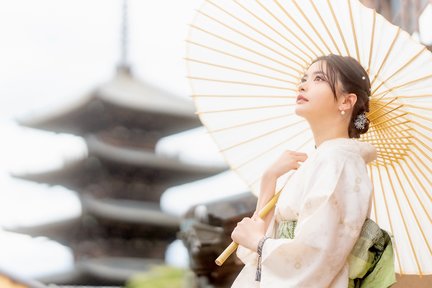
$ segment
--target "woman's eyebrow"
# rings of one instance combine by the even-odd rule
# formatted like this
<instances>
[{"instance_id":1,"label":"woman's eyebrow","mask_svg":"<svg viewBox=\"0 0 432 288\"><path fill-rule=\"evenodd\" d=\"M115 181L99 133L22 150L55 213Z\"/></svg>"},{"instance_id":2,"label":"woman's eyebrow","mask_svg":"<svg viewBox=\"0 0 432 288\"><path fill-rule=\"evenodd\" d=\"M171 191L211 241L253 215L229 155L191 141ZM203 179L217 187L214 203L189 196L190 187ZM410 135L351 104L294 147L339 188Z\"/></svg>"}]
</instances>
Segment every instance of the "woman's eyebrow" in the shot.
<instances>
[{"instance_id":1,"label":"woman's eyebrow","mask_svg":"<svg viewBox=\"0 0 432 288\"><path fill-rule=\"evenodd\" d=\"M317 71L312 74L313 75L319 75L317 74L323 75L327 75L322 71Z\"/></svg>"},{"instance_id":2,"label":"woman's eyebrow","mask_svg":"<svg viewBox=\"0 0 432 288\"><path fill-rule=\"evenodd\" d=\"M327 75L322 71L316 71L312 73L312 76L317 75L325 75L323 76ZM309 77L308 76L308 75L306 72L303 76L303 78Z\"/></svg>"}]
</instances>

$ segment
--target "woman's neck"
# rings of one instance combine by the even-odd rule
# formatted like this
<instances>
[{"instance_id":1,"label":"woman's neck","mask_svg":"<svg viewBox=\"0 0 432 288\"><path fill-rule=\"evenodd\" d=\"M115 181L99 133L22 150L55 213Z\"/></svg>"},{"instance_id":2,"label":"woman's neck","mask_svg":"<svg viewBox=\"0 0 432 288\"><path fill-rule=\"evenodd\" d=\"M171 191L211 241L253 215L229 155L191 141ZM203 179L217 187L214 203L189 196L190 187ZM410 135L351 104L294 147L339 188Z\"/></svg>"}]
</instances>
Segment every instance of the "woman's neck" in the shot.
<instances>
[{"instance_id":1,"label":"woman's neck","mask_svg":"<svg viewBox=\"0 0 432 288\"><path fill-rule=\"evenodd\" d=\"M323 127L315 127L311 126L311 129L313 133L316 148L317 147L319 147L324 141L337 138L349 138L348 130L347 127L338 126L332 127L334 128L327 129Z\"/></svg>"},{"instance_id":2,"label":"woman's neck","mask_svg":"<svg viewBox=\"0 0 432 288\"><path fill-rule=\"evenodd\" d=\"M325 141L336 138L349 138L348 127L348 123L344 123L337 119L332 118L326 119L323 116L321 119L314 121L309 121L309 127L311 128L315 143L315 146L318 147Z\"/></svg>"}]
</instances>

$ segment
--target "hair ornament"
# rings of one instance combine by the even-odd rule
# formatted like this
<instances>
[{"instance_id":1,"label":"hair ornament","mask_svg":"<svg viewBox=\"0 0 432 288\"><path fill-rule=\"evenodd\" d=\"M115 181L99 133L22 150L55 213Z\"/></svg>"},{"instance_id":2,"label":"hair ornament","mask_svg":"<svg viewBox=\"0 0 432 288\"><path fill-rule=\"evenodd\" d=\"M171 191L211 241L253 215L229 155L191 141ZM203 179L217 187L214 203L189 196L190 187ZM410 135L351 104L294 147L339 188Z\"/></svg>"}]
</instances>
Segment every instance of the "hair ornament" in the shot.
<instances>
[{"instance_id":1,"label":"hair ornament","mask_svg":"<svg viewBox=\"0 0 432 288\"><path fill-rule=\"evenodd\" d=\"M354 122L354 125L356 129L360 130L364 129L368 120L367 119L365 112L358 114Z\"/></svg>"}]
</instances>

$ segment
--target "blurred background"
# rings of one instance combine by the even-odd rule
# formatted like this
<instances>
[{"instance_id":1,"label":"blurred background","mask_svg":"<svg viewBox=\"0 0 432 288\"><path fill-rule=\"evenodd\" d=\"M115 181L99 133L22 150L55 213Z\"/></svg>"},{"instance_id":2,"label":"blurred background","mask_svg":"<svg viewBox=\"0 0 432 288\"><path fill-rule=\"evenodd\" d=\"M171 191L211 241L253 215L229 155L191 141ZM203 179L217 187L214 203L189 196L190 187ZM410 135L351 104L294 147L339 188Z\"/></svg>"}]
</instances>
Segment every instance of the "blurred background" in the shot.
<instances>
[{"instance_id":1,"label":"blurred background","mask_svg":"<svg viewBox=\"0 0 432 288\"><path fill-rule=\"evenodd\" d=\"M188 26L203 0L162 1L114 0L108 1L0 0L0 286L20 282L30 287L44 283L61 285L126 286L165 287L228 287L241 266L234 258L227 262L222 271L213 264L214 259L230 240L229 235L236 222L253 211L256 200L237 176L229 170L214 144L194 113L195 109L190 97L184 58ZM395 24L400 26L430 48L432 44L432 0L363 0L364 4L375 9Z\"/></svg>"}]
</instances>

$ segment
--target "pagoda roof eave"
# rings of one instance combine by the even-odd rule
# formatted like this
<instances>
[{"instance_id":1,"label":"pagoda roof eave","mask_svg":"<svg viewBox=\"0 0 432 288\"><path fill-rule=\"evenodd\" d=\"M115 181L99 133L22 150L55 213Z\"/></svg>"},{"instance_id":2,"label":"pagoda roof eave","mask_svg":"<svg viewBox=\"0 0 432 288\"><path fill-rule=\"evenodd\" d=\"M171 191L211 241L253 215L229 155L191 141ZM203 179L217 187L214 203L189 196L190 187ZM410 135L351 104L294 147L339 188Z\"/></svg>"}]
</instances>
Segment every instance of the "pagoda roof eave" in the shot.
<instances>
[{"instance_id":1,"label":"pagoda roof eave","mask_svg":"<svg viewBox=\"0 0 432 288\"><path fill-rule=\"evenodd\" d=\"M181 161L176 158L156 154L153 150L149 150L133 148L127 148L120 146L111 145L100 140L97 136L92 135L85 138L88 146L89 154L105 159L120 163L146 167L184 171L202 173L219 173L229 168L225 165L203 165Z\"/></svg>"},{"instance_id":2,"label":"pagoda roof eave","mask_svg":"<svg viewBox=\"0 0 432 288\"><path fill-rule=\"evenodd\" d=\"M96 198L89 195L83 195L83 208L88 212L97 217L123 222L142 224L149 224L166 227L179 227L181 220L179 217L161 211L158 203L127 200L118 200L105 198L101 199Z\"/></svg>"},{"instance_id":3,"label":"pagoda roof eave","mask_svg":"<svg viewBox=\"0 0 432 288\"><path fill-rule=\"evenodd\" d=\"M80 260L77 264L78 267L87 274L94 276L98 278L116 282L125 282L133 276L144 271L147 271L156 266L164 265L164 261L161 259L120 257L109 257L105 256L105 257L92 258Z\"/></svg>"},{"instance_id":4,"label":"pagoda roof eave","mask_svg":"<svg viewBox=\"0 0 432 288\"><path fill-rule=\"evenodd\" d=\"M222 172L229 168L225 165L218 164L216 165L203 165L196 163L190 163L181 161L177 158L156 154L152 150L148 150L118 146L112 145L104 142L97 137L93 135L86 137L88 148L88 156L118 164L120 168L122 165L153 169L166 170L181 172L192 174L196 173L205 177ZM89 158L78 158L70 160L62 167L57 169L21 174L15 172L12 176L21 179L41 183L58 184L58 180L70 176L79 171L85 166Z\"/></svg>"},{"instance_id":5,"label":"pagoda roof eave","mask_svg":"<svg viewBox=\"0 0 432 288\"><path fill-rule=\"evenodd\" d=\"M12 177L28 181L32 181L38 183L57 184L56 180L64 177L64 175L69 175L75 173L81 166L85 164L86 160L87 159L81 158L77 159L74 159L65 163L63 167L50 170L44 170L35 172L17 173L11 173Z\"/></svg>"},{"instance_id":6,"label":"pagoda roof eave","mask_svg":"<svg viewBox=\"0 0 432 288\"><path fill-rule=\"evenodd\" d=\"M112 80L101 86L96 90L96 92L100 98L110 103L136 110L161 113L163 114L183 116L187 118L194 118L195 107L192 100L189 98L178 96L161 88L147 82L135 78L127 74L122 73L118 73Z\"/></svg>"},{"instance_id":7,"label":"pagoda roof eave","mask_svg":"<svg viewBox=\"0 0 432 288\"><path fill-rule=\"evenodd\" d=\"M49 123L54 123L85 108L92 100L97 100L125 109L142 113L146 112L155 114L168 115L184 118L186 120L195 120L199 123L198 117L195 114L195 108L192 100L185 97L181 97L146 82L142 81L123 73L118 73L113 79L102 85L93 89L88 93L83 96L63 104L52 107L46 111L34 111L22 117L17 118L16 121L23 126L35 128L50 126Z\"/></svg>"},{"instance_id":8,"label":"pagoda roof eave","mask_svg":"<svg viewBox=\"0 0 432 288\"><path fill-rule=\"evenodd\" d=\"M76 229L79 225L81 217L81 215L73 218L59 220L55 220L50 222L36 225L9 227L4 228L5 231L22 234L28 235L34 237L41 237L39 236L47 237L51 239L65 239L72 229Z\"/></svg>"}]
</instances>

